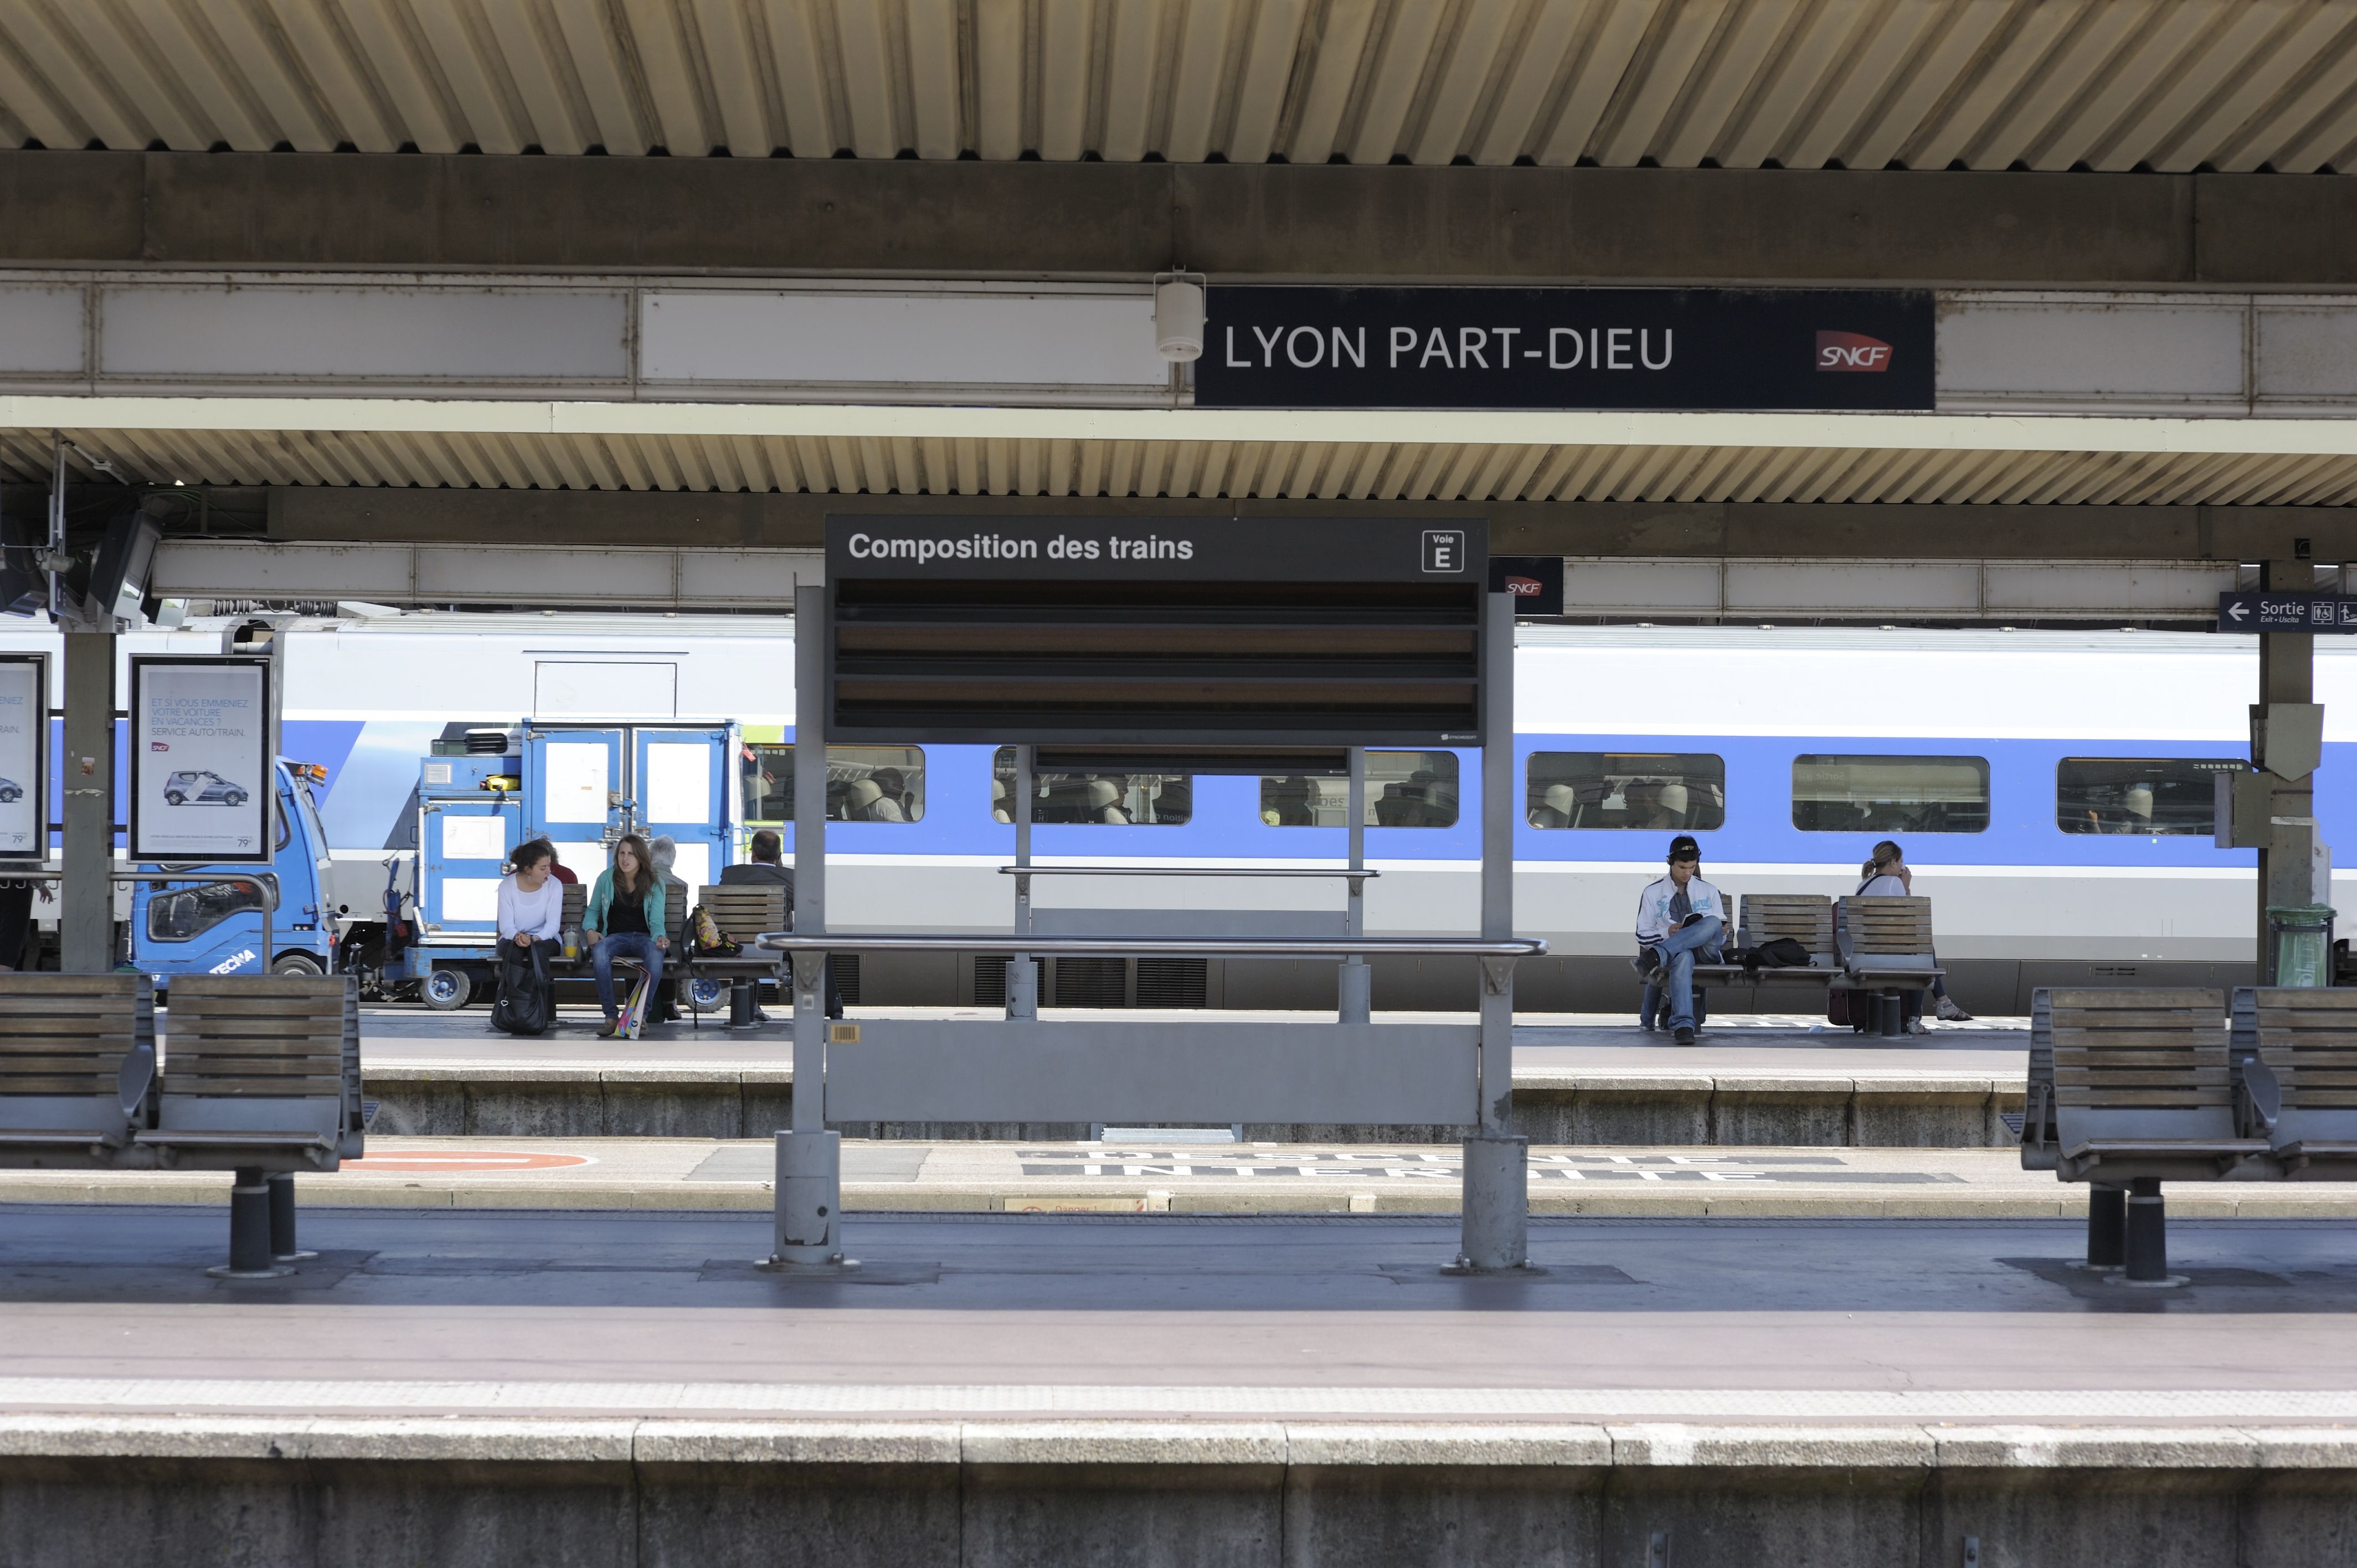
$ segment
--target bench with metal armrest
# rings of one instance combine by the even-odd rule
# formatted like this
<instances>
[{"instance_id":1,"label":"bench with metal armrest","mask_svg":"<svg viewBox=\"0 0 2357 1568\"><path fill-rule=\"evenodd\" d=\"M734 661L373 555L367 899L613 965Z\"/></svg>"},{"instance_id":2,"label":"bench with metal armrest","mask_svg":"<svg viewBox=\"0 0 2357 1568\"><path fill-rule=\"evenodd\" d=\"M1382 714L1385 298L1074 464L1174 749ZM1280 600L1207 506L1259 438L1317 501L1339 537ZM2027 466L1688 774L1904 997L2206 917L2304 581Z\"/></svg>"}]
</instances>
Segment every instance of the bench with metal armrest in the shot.
<instances>
[{"instance_id":1,"label":"bench with metal armrest","mask_svg":"<svg viewBox=\"0 0 2357 1568\"><path fill-rule=\"evenodd\" d=\"M1747 893L1739 899L1738 926L1733 946L1748 950L1781 938L1798 941L1810 954L1807 965L1747 967L1735 963L1696 964L1696 983L1740 985L1795 983L1825 987L1843 976L1835 950L1833 901L1824 895Z\"/></svg>"},{"instance_id":2,"label":"bench with metal armrest","mask_svg":"<svg viewBox=\"0 0 2357 1568\"><path fill-rule=\"evenodd\" d=\"M1927 897L1849 896L1838 900L1835 935L1837 954L1844 976L1835 988L1871 993L1877 998L1878 1033L1889 1035L1898 1033L1901 999L1906 993L1926 993L1944 974L1934 955L1931 899Z\"/></svg>"},{"instance_id":3,"label":"bench with metal armrest","mask_svg":"<svg viewBox=\"0 0 2357 1568\"><path fill-rule=\"evenodd\" d=\"M142 1163L134 1141L146 1124L156 1065L153 982L145 974L0 973L0 1166L41 1168L119 1166Z\"/></svg>"},{"instance_id":4,"label":"bench with metal armrest","mask_svg":"<svg viewBox=\"0 0 2357 1568\"><path fill-rule=\"evenodd\" d=\"M2244 987L2233 993L2231 1051L2238 1083L2238 1104L2247 1133L2266 1138L2271 1155L2287 1180L2357 1180L2357 989Z\"/></svg>"},{"instance_id":5,"label":"bench with metal armrest","mask_svg":"<svg viewBox=\"0 0 2357 1568\"><path fill-rule=\"evenodd\" d=\"M2121 1263L2130 1283L2158 1283L2168 1280L2162 1181L2269 1178L2276 1174L2266 1138L2249 1133L2250 1114L2234 1082L2222 992L2206 989L2055 989L2038 992L2033 1003L2033 1068L2023 1135L2025 1166L2054 1169L2061 1180L2090 1182L2089 1262L2101 1268ZM2039 1083L2036 1075L2051 1072L2050 1088Z\"/></svg>"},{"instance_id":6,"label":"bench with metal armrest","mask_svg":"<svg viewBox=\"0 0 2357 1568\"><path fill-rule=\"evenodd\" d=\"M214 1272L231 1277L264 1277L285 1271L275 1264L295 1255L292 1172L330 1171L363 1152L356 978L350 976L181 976L172 983L165 1015L163 1065L152 1122L134 1139L163 1169L232 1170L231 1263Z\"/></svg>"}]
</instances>

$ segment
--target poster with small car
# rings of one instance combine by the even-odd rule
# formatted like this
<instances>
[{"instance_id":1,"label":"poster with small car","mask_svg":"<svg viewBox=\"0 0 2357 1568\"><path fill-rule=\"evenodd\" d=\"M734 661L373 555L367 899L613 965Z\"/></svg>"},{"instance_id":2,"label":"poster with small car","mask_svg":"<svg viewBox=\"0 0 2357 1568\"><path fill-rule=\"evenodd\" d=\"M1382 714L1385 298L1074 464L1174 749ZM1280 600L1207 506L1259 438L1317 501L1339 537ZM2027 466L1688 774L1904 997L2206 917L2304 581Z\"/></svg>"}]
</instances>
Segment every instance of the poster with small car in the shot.
<instances>
[{"instance_id":1,"label":"poster with small car","mask_svg":"<svg viewBox=\"0 0 2357 1568\"><path fill-rule=\"evenodd\" d=\"M271 695L267 663L253 660L192 657L139 657L132 660L131 814L132 857L141 861L219 863L269 860L272 854Z\"/></svg>"},{"instance_id":2,"label":"poster with small car","mask_svg":"<svg viewBox=\"0 0 2357 1568\"><path fill-rule=\"evenodd\" d=\"M47 777L46 750L48 728L47 706L47 660L41 654L0 658L0 860L39 860L48 848L42 783Z\"/></svg>"}]
</instances>

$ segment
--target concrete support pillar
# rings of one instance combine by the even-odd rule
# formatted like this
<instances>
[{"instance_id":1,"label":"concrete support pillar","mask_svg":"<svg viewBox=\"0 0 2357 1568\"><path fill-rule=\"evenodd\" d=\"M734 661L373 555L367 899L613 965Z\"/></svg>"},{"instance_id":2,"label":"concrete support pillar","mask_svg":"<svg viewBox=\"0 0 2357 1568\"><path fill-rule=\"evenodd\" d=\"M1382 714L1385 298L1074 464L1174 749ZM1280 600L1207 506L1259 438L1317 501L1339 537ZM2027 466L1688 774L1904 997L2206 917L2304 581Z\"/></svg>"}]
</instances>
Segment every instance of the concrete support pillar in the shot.
<instances>
[{"instance_id":1,"label":"concrete support pillar","mask_svg":"<svg viewBox=\"0 0 2357 1568\"><path fill-rule=\"evenodd\" d=\"M2311 876L2316 837L2313 776L2289 779L2268 776L2271 827L2268 842L2258 850L2256 925L2259 984L2273 984L2276 959L2267 935L2267 906L2305 905L2313 901ZM2268 632L2259 637L2261 660L2258 703L2314 702L2313 636ZM2312 562L2275 561L2263 564L2263 587L2284 592L2312 592L2316 581Z\"/></svg>"},{"instance_id":2,"label":"concrete support pillar","mask_svg":"<svg viewBox=\"0 0 2357 1568\"><path fill-rule=\"evenodd\" d=\"M111 633L70 631L64 636L63 835L60 920L61 967L65 972L91 973L111 972L117 960L113 915L113 832L116 637Z\"/></svg>"}]
</instances>

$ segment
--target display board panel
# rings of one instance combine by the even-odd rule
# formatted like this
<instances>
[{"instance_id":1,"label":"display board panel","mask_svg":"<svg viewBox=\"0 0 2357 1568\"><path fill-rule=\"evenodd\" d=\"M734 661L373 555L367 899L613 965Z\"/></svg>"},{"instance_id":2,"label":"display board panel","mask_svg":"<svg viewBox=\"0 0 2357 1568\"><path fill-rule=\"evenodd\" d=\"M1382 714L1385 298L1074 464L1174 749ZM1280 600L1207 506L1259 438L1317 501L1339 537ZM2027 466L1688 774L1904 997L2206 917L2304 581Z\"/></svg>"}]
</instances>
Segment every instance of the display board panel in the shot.
<instances>
[{"instance_id":1,"label":"display board panel","mask_svg":"<svg viewBox=\"0 0 2357 1568\"><path fill-rule=\"evenodd\" d=\"M1487 526L1480 520L909 517L870 514L828 520L827 734L833 741L1076 743L1097 746L1267 747L1479 745Z\"/></svg>"},{"instance_id":2,"label":"display board panel","mask_svg":"<svg viewBox=\"0 0 2357 1568\"><path fill-rule=\"evenodd\" d=\"M267 862L274 857L275 800L270 671L266 660L143 655L131 660L131 859L142 862L216 863Z\"/></svg>"},{"instance_id":3,"label":"display board panel","mask_svg":"<svg viewBox=\"0 0 2357 1568\"><path fill-rule=\"evenodd\" d=\"M33 654L0 657L0 861L43 859L47 849L46 789L48 779L48 682L46 655Z\"/></svg>"}]
</instances>

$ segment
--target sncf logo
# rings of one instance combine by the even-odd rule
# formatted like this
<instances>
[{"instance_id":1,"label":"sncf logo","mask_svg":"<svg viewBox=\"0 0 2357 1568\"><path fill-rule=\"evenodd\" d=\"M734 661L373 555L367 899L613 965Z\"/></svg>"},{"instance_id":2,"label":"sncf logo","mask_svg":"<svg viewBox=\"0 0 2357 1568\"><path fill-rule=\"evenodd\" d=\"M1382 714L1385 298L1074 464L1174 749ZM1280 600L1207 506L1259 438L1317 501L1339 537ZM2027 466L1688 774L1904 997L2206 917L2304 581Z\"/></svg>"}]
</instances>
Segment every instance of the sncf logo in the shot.
<instances>
[{"instance_id":1,"label":"sncf logo","mask_svg":"<svg viewBox=\"0 0 2357 1568\"><path fill-rule=\"evenodd\" d=\"M1888 370L1892 362L1893 348L1886 341L1853 332L1820 330L1816 336L1816 369L1821 371L1858 372L1880 372Z\"/></svg>"}]
</instances>

